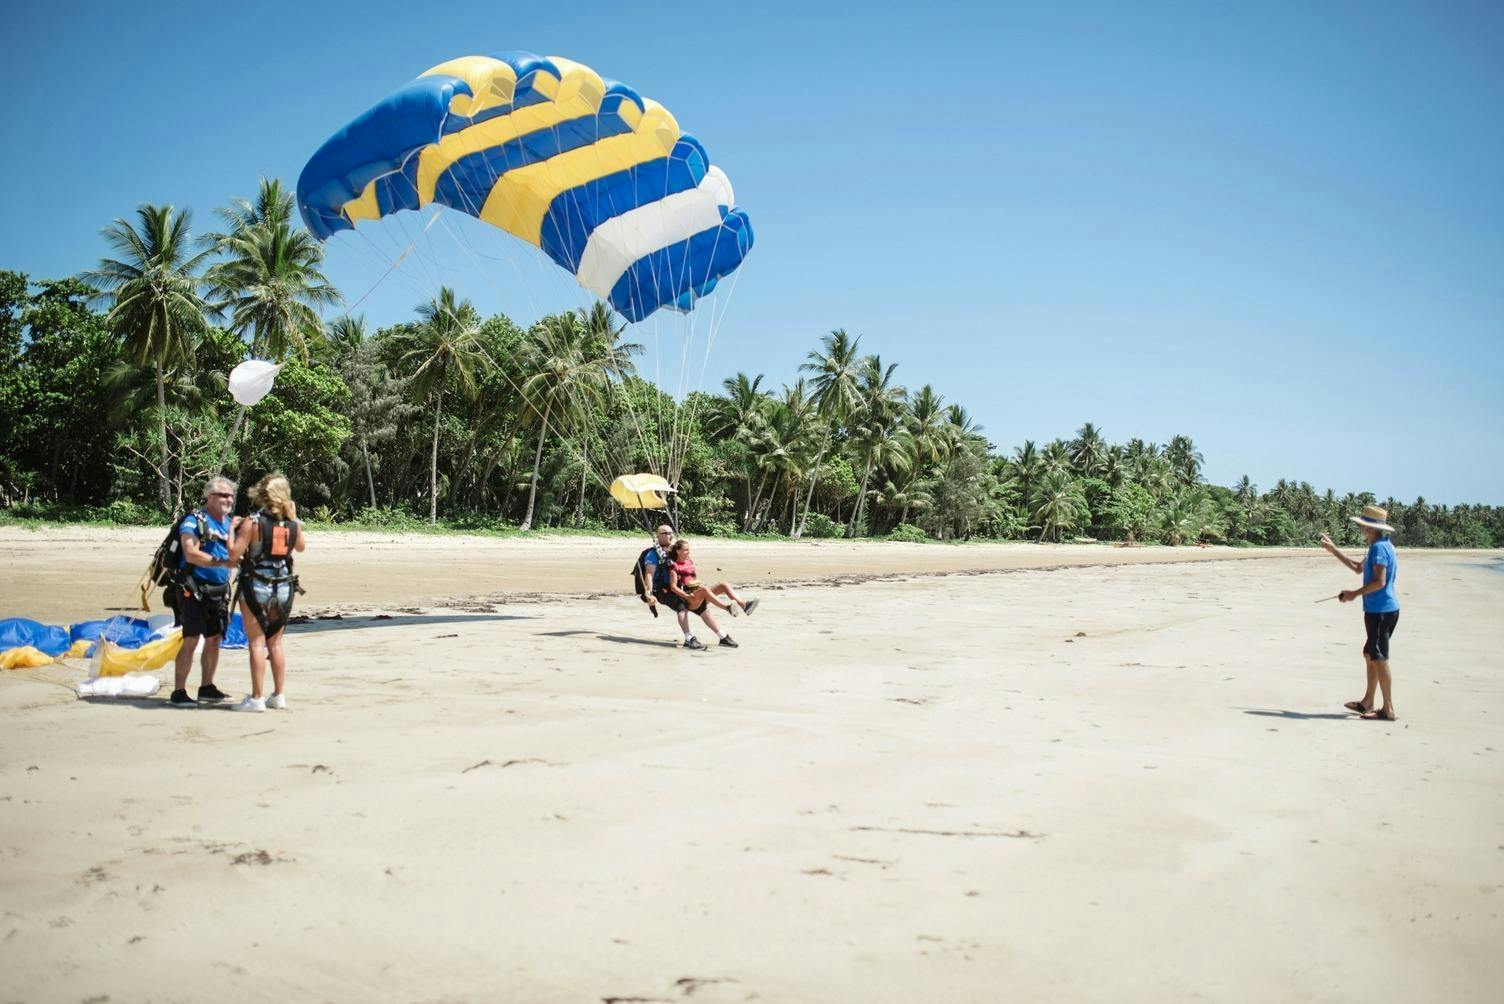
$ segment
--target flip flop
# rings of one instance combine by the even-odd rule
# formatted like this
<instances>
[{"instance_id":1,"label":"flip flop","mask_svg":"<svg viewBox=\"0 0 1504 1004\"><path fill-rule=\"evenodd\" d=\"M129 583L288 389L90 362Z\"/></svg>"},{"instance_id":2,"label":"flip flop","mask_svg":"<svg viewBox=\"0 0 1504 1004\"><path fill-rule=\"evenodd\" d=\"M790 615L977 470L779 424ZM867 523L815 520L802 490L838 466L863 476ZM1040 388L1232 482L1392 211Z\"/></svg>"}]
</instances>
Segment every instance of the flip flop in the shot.
<instances>
[{"instance_id":1,"label":"flip flop","mask_svg":"<svg viewBox=\"0 0 1504 1004\"><path fill-rule=\"evenodd\" d=\"M1367 715L1371 713L1373 709L1365 707L1360 701L1352 701L1344 703L1344 708L1360 715Z\"/></svg>"},{"instance_id":2,"label":"flip flop","mask_svg":"<svg viewBox=\"0 0 1504 1004\"><path fill-rule=\"evenodd\" d=\"M1397 721L1397 718L1392 711L1376 710L1363 716L1365 720L1385 721L1392 722Z\"/></svg>"}]
</instances>

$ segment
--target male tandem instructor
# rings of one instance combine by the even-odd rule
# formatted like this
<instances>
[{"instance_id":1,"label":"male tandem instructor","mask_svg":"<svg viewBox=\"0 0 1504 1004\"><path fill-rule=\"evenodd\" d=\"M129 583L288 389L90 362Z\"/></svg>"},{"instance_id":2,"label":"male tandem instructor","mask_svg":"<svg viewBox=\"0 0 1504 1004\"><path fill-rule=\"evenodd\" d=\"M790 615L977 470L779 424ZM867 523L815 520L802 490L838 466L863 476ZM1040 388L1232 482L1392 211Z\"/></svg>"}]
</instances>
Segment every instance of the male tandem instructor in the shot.
<instances>
[{"instance_id":1,"label":"male tandem instructor","mask_svg":"<svg viewBox=\"0 0 1504 1004\"><path fill-rule=\"evenodd\" d=\"M1349 517L1360 526L1368 543L1368 549L1361 563L1343 555L1327 535L1322 535L1322 546L1352 571L1362 575L1362 588L1339 592L1338 599L1345 603L1360 597L1363 601L1365 632L1364 654L1367 677L1366 695L1359 701L1348 702L1345 707L1367 718L1390 721L1397 720L1391 694L1390 639L1397 625L1400 607L1396 596L1397 558L1393 544L1385 535L1394 531L1387 521L1387 511L1377 506L1365 505L1360 515ZM1376 685L1382 691L1383 703L1378 709L1374 707Z\"/></svg>"},{"instance_id":2,"label":"male tandem instructor","mask_svg":"<svg viewBox=\"0 0 1504 1004\"><path fill-rule=\"evenodd\" d=\"M178 612L184 639L175 661L175 681L170 703L176 706L193 706L199 703L189 696L186 689L195 651L201 638L204 644L201 662L201 684L198 690L198 701L218 702L229 698L212 683L219 657L221 639L229 620L230 541L233 535L231 514L237 489L233 481L217 476L206 484L203 507L185 516L180 525L180 539L183 563L178 582Z\"/></svg>"}]
</instances>

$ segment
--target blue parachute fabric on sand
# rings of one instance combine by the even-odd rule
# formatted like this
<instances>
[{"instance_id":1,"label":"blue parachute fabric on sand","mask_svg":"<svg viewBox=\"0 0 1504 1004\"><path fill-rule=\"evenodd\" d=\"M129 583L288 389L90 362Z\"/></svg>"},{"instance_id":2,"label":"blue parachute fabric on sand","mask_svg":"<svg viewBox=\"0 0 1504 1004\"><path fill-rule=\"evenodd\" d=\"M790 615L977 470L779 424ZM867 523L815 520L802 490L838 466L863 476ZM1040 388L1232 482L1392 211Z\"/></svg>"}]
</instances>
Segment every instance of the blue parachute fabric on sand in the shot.
<instances>
[{"instance_id":1,"label":"blue parachute fabric on sand","mask_svg":"<svg viewBox=\"0 0 1504 1004\"><path fill-rule=\"evenodd\" d=\"M92 628L92 623L99 623L99 628L94 631L92 640L96 643L85 653L89 658L94 655L98 642L102 638L121 648L135 650L156 639L152 628L146 620L121 616L116 616L102 622L88 622Z\"/></svg>"},{"instance_id":2,"label":"blue parachute fabric on sand","mask_svg":"<svg viewBox=\"0 0 1504 1004\"><path fill-rule=\"evenodd\" d=\"M221 649L244 649L249 647L241 613L237 612L232 615L221 641Z\"/></svg>"},{"instance_id":3,"label":"blue parachute fabric on sand","mask_svg":"<svg viewBox=\"0 0 1504 1004\"><path fill-rule=\"evenodd\" d=\"M22 647L33 647L49 656L56 657L67 651L71 644L67 629L57 626L47 625L25 618L10 618L0 620L0 652Z\"/></svg>"}]
</instances>

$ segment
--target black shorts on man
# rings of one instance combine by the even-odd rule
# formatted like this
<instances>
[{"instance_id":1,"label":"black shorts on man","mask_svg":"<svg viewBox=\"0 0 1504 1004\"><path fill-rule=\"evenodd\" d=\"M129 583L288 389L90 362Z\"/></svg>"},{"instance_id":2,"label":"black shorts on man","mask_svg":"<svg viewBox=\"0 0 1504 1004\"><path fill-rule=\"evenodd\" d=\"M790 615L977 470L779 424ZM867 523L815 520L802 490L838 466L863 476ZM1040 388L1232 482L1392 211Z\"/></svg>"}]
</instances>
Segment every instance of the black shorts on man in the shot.
<instances>
[{"instance_id":1,"label":"black shorts on man","mask_svg":"<svg viewBox=\"0 0 1504 1004\"><path fill-rule=\"evenodd\" d=\"M1364 612L1364 621L1366 637L1363 654L1373 660L1388 661L1390 657L1390 639L1397 625L1399 611L1381 613Z\"/></svg>"},{"instance_id":2,"label":"black shorts on man","mask_svg":"<svg viewBox=\"0 0 1504 1004\"><path fill-rule=\"evenodd\" d=\"M221 587L217 590L201 588L197 594L185 591L180 596L177 616L185 637L214 637L222 635L227 628L230 615L228 587Z\"/></svg>"}]
</instances>

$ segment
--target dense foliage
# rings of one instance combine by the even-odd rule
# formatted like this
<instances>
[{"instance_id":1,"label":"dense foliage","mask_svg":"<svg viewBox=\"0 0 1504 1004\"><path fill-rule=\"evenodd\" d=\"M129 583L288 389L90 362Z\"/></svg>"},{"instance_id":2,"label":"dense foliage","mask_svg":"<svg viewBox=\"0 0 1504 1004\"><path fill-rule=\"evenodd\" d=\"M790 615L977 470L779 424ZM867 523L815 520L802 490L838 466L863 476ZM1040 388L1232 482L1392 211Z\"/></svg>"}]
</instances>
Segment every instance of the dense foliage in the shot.
<instances>
[{"instance_id":1,"label":"dense foliage","mask_svg":"<svg viewBox=\"0 0 1504 1004\"><path fill-rule=\"evenodd\" d=\"M1285 479L1262 493L1246 477L1230 488L1204 483L1201 455L1189 437L1112 444L1089 422L1073 438L997 452L962 409L931 388L907 389L896 383L897 366L860 352L860 338L832 331L804 361L799 380L774 392L741 372L723 381L721 394L691 394L679 403L634 372L637 347L606 308L549 316L525 329L504 316L483 318L455 290L441 289L405 323L370 332L359 317L320 318L341 299L320 273L321 248L293 225L292 201L276 182L264 182L259 197L221 211L227 230L194 239L188 214L150 205L105 230L117 255L77 279L37 281L0 271L0 512L156 522L194 500L205 477L220 470L246 481L274 468L290 475L304 512L319 519L373 524L628 528L638 524L606 492L614 473L668 471L681 486L676 515L688 532L945 539L998 538L1309 544L1322 532L1357 543L1348 515L1367 502L1385 505L1403 546L1504 546L1504 508L1377 500L1369 493L1340 496ZM249 353L287 362L269 399L243 413L226 394L226 374Z\"/></svg>"}]
</instances>

